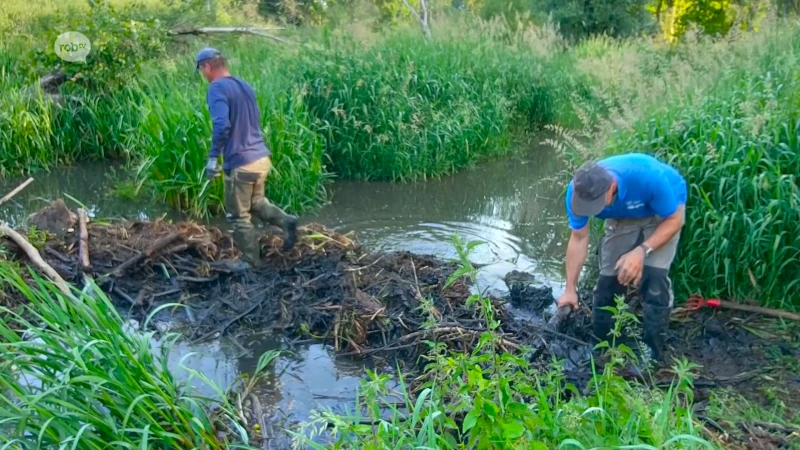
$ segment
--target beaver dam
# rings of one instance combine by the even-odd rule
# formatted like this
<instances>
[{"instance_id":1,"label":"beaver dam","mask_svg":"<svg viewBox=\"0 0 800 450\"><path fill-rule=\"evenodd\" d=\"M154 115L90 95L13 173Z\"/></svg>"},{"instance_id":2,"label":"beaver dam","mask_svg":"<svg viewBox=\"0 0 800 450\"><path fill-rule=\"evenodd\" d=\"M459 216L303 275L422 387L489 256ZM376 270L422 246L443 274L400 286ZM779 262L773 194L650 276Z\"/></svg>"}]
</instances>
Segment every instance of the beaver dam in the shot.
<instances>
[{"instance_id":1,"label":"beaver dam","mask_svg":"<svg viewBox=\"0 0 800 450\"><path fill-rule=\"evenodd\" d=\"M449 343L454 350L467 350L484 329L475 309L465 305L471 291L463 279L444 286L457 267L453 263L405 252L379 254L367 252L353 237L336 233L316 223L298 229L298 244L288 252L281 251L281 237L264 232L261 242L265 266L255 269L242 261L229 233L192 223L142 222L88 223L82 233L79 217L57 202L30 218L40 236L34 237L43 260L63 279L81 288L90 277L119 307L141 318L166 303L189 306L169 313L182 322L184 335L194 341L203 341L245 329L271 330L275 333L328 341L335 351L354 356L388 353L412 356L424 350L426 338ZM524 343L560 335L576 344L589 339L584 316L566 334L550 330L538 337L539 323L513 320L501 299L493 299L505 327L505 350L519 350ZM522 287L514 291L516 300L530 294L540 311L554 303L551 291ZM15 259L28 256L15 242L6 243ZM434 326L424 329L425 321L433 320ZM14 303L13 293L4 301Z\"/></svg>"},{"instance_id":2,"label":"beaver dam","mask_svg":"<svg viewBox=\"0 0 800 450\"><path fill-rule=\"evenodd\" d=\"M466 305L475 288L462 279L447 283L458 267L455 263L407 252L373 253L362 247L353 236L340 234L314 223L298 230L298 244L288 252L281 251L281 237L265 231L260 238L265 265L255 270L241 260L230 235L214 227L188 222L170 223L163 221L88 222L84 211L73 212L57 201L29 219L34 226L18 234L26 240L2 238L6 259L49 266L62 281L83 289L92 280L126 313L141 320L166 303L187 306L162 309L158 314L177 324L187 340L195 342L265 330L294 342L312 340L326 343L340 357L405 361L407 371L415 371L415 357L428 350L427 341L443 342L453 351L471 351L487 325L474 306ZM668 352L703 365L696 378L696 400L701 407L710 387L733 386L761 401L755 388L767 376L776 377L768 357L777 353L796 358L800 353L779 335L751 332L761 318L700 311L675 315L667 342ZM514 272L507 277L510 290L509 298L492 298L501 328L503 350L522 353L535 365L547 366L555 358L565 361L569 377L581 388L592 372L586 358L591 340L589 309L585 307L556 322L546 323L555 310L551 289L538 287L531 276ZM795 429L759 430L762 441L783 443ZM781 378L790 399L800 395L800 376L796 373ZM23 300L17 293L5 291L1 302L12 308ZM668 385L673 375L662 369L651 382ZM729 435L733 429L752 437L756 430L716 424ZM32 250L42 258L37 264Z\"/></svg>"}]
</instances>

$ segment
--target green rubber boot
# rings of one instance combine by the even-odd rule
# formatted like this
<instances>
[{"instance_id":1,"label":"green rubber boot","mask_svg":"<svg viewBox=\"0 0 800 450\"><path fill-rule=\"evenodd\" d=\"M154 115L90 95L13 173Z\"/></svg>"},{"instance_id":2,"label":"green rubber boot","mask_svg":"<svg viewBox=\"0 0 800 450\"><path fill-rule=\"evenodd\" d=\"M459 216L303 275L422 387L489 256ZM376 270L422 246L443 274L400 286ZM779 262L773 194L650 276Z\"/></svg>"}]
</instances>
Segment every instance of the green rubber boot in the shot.
<instances>
[{"instance_id":1,"label":"green rubber boot","mask_svg":"<svg viewBox=\"0 0 800 450\"><path fill-rule=\"evenodd\" d=\"M243 259L254 267L260 267L263 265L263 261L261 257L261 247L259 239L259 234L255 230L252 229L248 230L239 230L235 231L233 236L237 247L242 253Z\"/></svg>"}]
</instances>

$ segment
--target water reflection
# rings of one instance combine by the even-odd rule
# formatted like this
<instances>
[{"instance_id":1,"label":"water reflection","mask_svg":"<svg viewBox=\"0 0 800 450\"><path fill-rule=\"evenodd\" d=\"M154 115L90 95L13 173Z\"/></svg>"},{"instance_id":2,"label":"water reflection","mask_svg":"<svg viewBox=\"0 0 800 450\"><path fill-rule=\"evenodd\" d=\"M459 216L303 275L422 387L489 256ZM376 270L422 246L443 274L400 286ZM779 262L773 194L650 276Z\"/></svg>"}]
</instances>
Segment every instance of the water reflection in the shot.
<instances>
[{"instance_id":1,"label":"water reflection","mask_svg":"<svg viewBox=\"0 0 800 450\"><path fill-rule=\"evenodd\" d=\"M258 396L267 414L282 422L291 423L308 419L311 410L323 406L336 408L352 403L364 372L363 365L351 360L333 358L328 348L320 343L298 347L291 352L285 352L263 372L265 379L257 387ZM244 374L251 375L255 372L260 357L265 352L283 347L280 339L268 336L242 343L236 343L227 338L202 343L176 342L172 348L168 360L168 367L178 380L188 380L199 393L210 398L219 398L217 388L224 392L234 385ZM158 352L162 343L154 339L151 343L153 349ZM196 375L195 371L207 378L215 387Z\"/></svg>"},{"instance_id":2,"label":"water reflection","mask_svg":"<svg viewBox=\"0 0 800 450\"><path fill-rule=\"evenodd\" d=\"M506 289L501 279L509 270L517 269L539 273L544 284L552 284L557 290L561 282L565 223L562 195L564 185L559 180L560 164L548 149L535 149L526 155L484 164L477 168L444 179L412 184L340 181L333 186L333 202L305 220L319 221L342 231L353 231L361 242L369 247L387 251L400 250L431 254L446 258L457 257L450 239L455 232L468 240L478 239L488 243L476 249L472 257L474 263L482 265L481 280L483 285L500 294Z\"/></svg>"},{"instance_id":3,"label":"water reflection","mask_svg":"<svg viewBox=\"0 0 800 450\"><path fill-rule=\"evenodd\" d=\"M53 172L33 174L35 181L28 186L0 208L0 220L7 222L13 227L21 226L28 215L38 210L57 198L63 198L70 209L85 206L90 217L109 219L118 217L133 220L138 219L143 220L152 219L166 214L168 218L177 219L183 217L163 203L137 201L121 198L113 193L115 177L122 180L124 171L116 171L108 163L99 162L82 164L75 167L57 168ZM5 180L0 180L0 192L6 193L23 182L27 177Z\"/></svg>"}]
</instances>

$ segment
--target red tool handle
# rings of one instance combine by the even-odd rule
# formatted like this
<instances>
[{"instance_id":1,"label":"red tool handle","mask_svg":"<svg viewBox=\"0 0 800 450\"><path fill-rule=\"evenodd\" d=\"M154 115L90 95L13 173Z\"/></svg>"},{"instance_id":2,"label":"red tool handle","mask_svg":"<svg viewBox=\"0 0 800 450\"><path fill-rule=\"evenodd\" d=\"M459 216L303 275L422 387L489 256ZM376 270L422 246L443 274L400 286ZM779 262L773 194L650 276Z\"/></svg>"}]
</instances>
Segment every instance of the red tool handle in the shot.
<instances>
[{"instance_id":1,"label":"red tool handle","mask_svg":"<svg viewBox=\"0 0 800 450\"><path fill-rule=\"evenodd\" d=\"M714 308L719 308L721 305L721 300L719 299L709 299L705 300L705 306L706 306Z\"/></svg>"}]
</instances>

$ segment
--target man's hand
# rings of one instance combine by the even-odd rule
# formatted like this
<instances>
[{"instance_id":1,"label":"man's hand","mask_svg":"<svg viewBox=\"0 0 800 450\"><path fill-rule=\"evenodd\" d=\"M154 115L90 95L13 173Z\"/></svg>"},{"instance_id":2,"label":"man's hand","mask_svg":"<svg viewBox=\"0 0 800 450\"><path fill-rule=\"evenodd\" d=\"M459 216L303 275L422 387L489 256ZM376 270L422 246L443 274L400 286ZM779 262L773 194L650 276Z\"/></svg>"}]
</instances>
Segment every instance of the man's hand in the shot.
<instances>
[{"instance_id":1,"label":"man's hand","mask_svg":"<svg viewBox=\"0 0 800 450\"><path fill-rule=\"evenodd\" d=\"M560 308L566 306L571 306L573 310L578 309L578 297L576 292L566 291L559 298L557 301L557 307Z\"/></svg>"},{"instance_id":2,"label":"man's hand","mask_svg":"<svg viewBox=\"0 0 800 450\"><path fill-rule=\"evenodd\" d=\"M620 257L616 264L615 268L617 271L619 283L625 286L632 285L636 286L641 281L645 256L645 250L640 246L637 247Z\"/></svg>"},{"instance_id":3,"label":"man's hand","mask_svg":"<svg viewBox=\"0 0 800 450\"><path fill-rule=\"evenodd\" d=\"M206 175L209 180L212 180L219 175L221 171L218 165L218 161L215 159L209 159L205 171L206 171Z\"/></svg>"}]
</instances>

